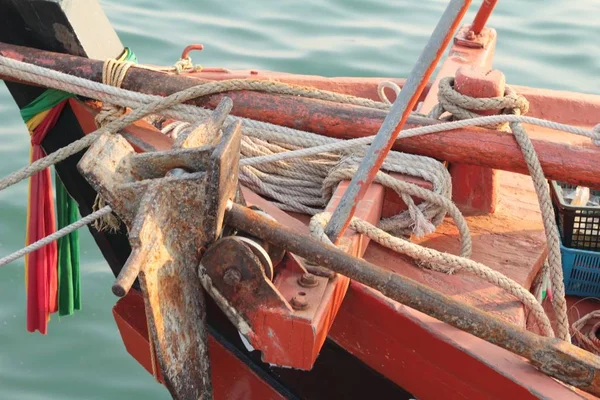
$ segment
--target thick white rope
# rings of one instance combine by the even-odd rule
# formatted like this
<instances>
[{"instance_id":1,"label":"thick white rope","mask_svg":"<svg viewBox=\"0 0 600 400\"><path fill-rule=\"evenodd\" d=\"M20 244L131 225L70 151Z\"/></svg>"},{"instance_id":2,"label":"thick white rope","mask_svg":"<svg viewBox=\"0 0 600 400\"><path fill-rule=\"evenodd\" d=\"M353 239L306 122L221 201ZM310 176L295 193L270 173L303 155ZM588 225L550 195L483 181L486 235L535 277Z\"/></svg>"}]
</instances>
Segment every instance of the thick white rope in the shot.
<instances>
[{"instance_id":1,"label":"thick white rope","mask_svg":"<svg viewBox=\"0 0 600 400\"><path fill-rule=\"evenodd\" d=\"M551 324L541 305L532 294L516 282L496 271L478 262L462 257L442 252L415 244L407 240L392 236L367 222L357 218L351 218L350 228L368 237L383 246L401 254L405 254L430 268L446 273L456 270L464 271L479 277L509 292L522 302L535 318L544 336L554 337ZM331 216L331 213L321 213L313 217L310 222L309 228L312 236L326 243L333 245L325 233L324 228Z\"/></svg>"},{"instance_id":2,"label":"thick white rope","mask_svg":"<svg viewBox=\"0 0 600 400\"><path fill-rule=\"evenodd\" d=\"M548 263L554 296L552 303L557 319L557 335L560 339L570 341L568 317L560 249L560 239L547 182L536 152L526 131L519 122L512 122L507 126L500 125L495 128L512 132L521 150L534 185L539 204L548 247ZM527 113L530 104L524 97L519 95L507 85L504 97L484 98L475 98L464 95L454 90L453 86L454 78L447 77L440 81L438 96L439 103L432 112L432 116L439 119L444 112L450 112L454 118L463 119L469 119L476 115L472 110L494 110L499 109L518 115Z\"/></svg>"},{"instance_id":3,"label":"thick white rope","mask_svg":"<svg viewBox=\"0 0 600 400\"><path fill-rule=\"evenodd\" d=\"M10 263L15 260L23 256L41 248L52 242L61 238L76 230L97 220L110 213L112 210L110 206L105 206L105 207L86 216L72 224L69 225L13 253L0 259L0 267Z\"/></svg>"}]
</instances>

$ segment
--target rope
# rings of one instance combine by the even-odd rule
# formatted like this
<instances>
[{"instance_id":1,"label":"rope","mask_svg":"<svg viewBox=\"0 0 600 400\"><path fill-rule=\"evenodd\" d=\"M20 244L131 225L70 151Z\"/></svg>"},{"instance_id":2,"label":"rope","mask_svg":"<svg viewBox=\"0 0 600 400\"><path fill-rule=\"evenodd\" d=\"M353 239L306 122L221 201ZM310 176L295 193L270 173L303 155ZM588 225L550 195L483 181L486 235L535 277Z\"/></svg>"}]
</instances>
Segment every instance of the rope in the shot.
<instances>
[{"instance_id":1,"label":"rope","mask_svg":"<svg viewBox=\"0 0 600 400\"><path fill-rule=\"evenodd\" d=\"M120 88L129 70L135 64L122 60L110 59L105 60L103 67L102 80L103 84ZM96 116L95 121L98 128L99 128L115 120L124 114L126 110L124 107L118 106L107 102L103 102L102 109ZM93 222L94 228L100 232L105 231L115 232L119 230L120 226L120 221L114 213L109 213ZM94 211L104 208L107 204L104 198L98 193L93 206Z\"/></svg>"},{"instance_id":2,"label":"rope","mask_svg":"<svg viewBox=\"0 0 600 400\"><path fill-rule=\"evenodd\" d=\"M108 59L103 63L102 84L109 85L120 88L129 70L134 64L130 62L121 61L113 59ZM109 122L113 121L125 113L125 107L116 106L111 103L104 102L101 111L96 115L95 122L99 128Z\"/></svg>"},{"instance_id":3,"label":"rope","mask_svg":"<svg viewBox=\"0 0 600 400\"><path fill-rule=\"evenodd\" d=\"M541 305L532 294L516 282L496 271L482 264L466 258L442 252L415 244L403 239L392 236L367 222L357 218L352 218L349 227L357 232L365 235L377 243L398 253L406 255L416 260L421 264L440 272L448 273L455 270L459 270L470 273L509 292L522 302L538 324L544 336L555 337L550 322ZM309 227L312 236L326 243L333 245L325 233L324 228L331 216L330 212L315 215L311 220Z\"/></svg>"},{"instance_id":4,"label":"rope","mask_svg":"<svg viewBox=\"0 0 600 400\"><path fill-rule=\"evenodd\" d=\"M553 299L552 304L556 315L558 332L557 336L561 339L568 341L570 340L569 331L569 325L566 300L560 248L560 240L553 207L548 189L548 185L536 153L529 137L520 123L510 123L510 127L517 142L521 148L537 194L542 216L543 223L547 241L548 251L548 260L553 293ZM521 112L517 108L515 112Z\"/></svg>"},{"instance_id":5,"label":"rope","mask_svg":"<svg viewBox=\"0 0 600 400\"><path fill-rule=\"evenodd\" d=\"M595 354L600 354L600 341L596 335L600 327L599 323L595 323L586 336L583 332L583 329L589 320L596 318L600 318L600 309L589 313L576 321L571 325L574 337L579 346Z\"/></svg>"},{"instance_id":6,"label":"rope","mask_svg":"<svg viewBox=\"0 0 600 400\"><path fill-rule=\"evenodd\" d=\"M244 165L244 161L262 155L282 154L296 147L289 143L289 136L277 135L268 141L248 136L243 138L241 147L242 163L240 167L240 181L251 189L275 200L278 207L288 211L300 212L312 215L323 211L339 182L349 179L355 172L359 162L357 155L364 152L364 147L352 152L326 153L319 157L290 159L285 162L277 162L252 166ZM414 234L420 237L432 232L445 216L449 204L453 207L451 200L451 178L446 168L434 159L395 152L390 152L384 164L383 169L421 178L432 183L433 191L420 188L415 185L400 181L388 175L380 183L395 190L408 206L407 211L393 217L381 220L380 228L398 235L407 235ZM455 215L465 246L463 254L470 254L469 230L457 209ZM419 193L419 197L426 201L416 206L410 195L414 193ZM317 144L320 139L307 137L303 145Z\"/></svg>"},{"instance_id":7,"label":"rope","mask_svg":"<svg viewBox=\"0 0 600 400\"><path fill-rule=\"evenodd\" d=\"M91 223L109 213L113 211L109 206L105 206L105 207L86 216L76 222L61 229L35 242L28 246L0 259L0 267L6 265L15 260L23 256L41 248L49 244L90 223Z\"/></svg>"},{"instance_id":8,"label":"rope","mask_svg":"<svg viewBox=\"0 0 600 400\"><path fill-rule=\"evenodd\" d=\"M554 296L552 303L557 319L557 335L560 339L570 341L568 319L560 249L560 240L554 212L545 176L534 148L525 130L519 122L510 122L508 126L497 125L493 126L498 129L511 130L522 152L534 185L540 207L548 248L548 262ZM475 98L458 93L453 87L454 78L445 78L440 81L439 103L429 115L439 119L446 112L450 112L453 118L473 118L476 114L469 110L500 110L517 115L525 114L529 108L528 102L524 97L517 94L507 85L505 97L481 98Z\"/></svg>"}]
</instances>

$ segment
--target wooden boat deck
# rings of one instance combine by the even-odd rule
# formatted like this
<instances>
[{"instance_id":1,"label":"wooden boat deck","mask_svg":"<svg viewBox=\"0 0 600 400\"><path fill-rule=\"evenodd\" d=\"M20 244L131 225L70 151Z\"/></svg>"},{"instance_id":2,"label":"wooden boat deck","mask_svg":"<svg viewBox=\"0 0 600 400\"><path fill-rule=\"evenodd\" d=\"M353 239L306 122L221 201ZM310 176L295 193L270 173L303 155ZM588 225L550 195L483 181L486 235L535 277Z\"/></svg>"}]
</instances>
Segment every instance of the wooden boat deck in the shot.
<instances>
[{"instance_id":1,"label":"wooden boat deck","mask_svg":"<svg viewBox=\"0 0 600 400\"><path fill-rule=\"evenodd\" d=\"M530 288L532 282L542 265L547 251L539 208L530 177L504 172L500 172L501 189L499 193L499 203L496 214L466 217L473 240L473 252L472 259L482 263L514 280L526 288ZM521 303L504 290L470 274L458 272L450 275L417 267L409 260L398 262L397 254L374 243L369 246L365 255L366 260L428 285L444 293L513 323L525 327L525 315ZM452 220L448 218L439 226L436 232L421 240L412 240L425 246L453 254L459 254L460 244L458 231Z\"/></svg>"}]
</instances>

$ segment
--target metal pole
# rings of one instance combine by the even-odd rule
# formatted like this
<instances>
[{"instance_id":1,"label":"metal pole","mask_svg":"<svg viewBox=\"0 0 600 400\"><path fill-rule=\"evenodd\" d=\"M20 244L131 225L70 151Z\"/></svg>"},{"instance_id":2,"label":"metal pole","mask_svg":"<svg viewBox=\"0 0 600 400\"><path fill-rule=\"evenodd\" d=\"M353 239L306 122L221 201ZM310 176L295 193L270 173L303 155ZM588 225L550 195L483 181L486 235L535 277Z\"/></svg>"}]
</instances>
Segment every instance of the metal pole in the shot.
<instances>
[{"instance_id":1,"label":"metal pole","mask_svg":"<svg viewBox=\"0 0 600 400\"><path fill-rule=\"evenodd\" d=\"M373 142L369 148L327 226L325 231L329 238L335 243L347 227L358 203L373 180L412 110L416 104L423 90L470 4L472 0L452 0L450 2L397 98L383 122Z\"/></svg>"},{"instance_id":2,"label":"metal pole","mask_svg":"<svg viewBox=\"0 0 600 400\"><path fill-rule=\"evenodd\" d=\"M472 24L471 29L476 35L480 33L484 28L490 16L498 1L499 0L484 0L476 15Z\"/></svg>"}]
</instances>

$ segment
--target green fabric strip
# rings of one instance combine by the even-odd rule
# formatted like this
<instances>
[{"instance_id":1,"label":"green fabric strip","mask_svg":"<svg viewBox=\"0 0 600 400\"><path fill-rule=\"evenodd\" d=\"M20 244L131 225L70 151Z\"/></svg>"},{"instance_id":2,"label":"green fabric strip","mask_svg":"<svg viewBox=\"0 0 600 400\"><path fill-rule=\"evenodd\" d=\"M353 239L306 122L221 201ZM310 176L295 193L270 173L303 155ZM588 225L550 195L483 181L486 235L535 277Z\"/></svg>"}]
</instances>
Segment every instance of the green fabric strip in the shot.
<instances>
[{"instance_id":1,"label":"green fabric strip","mask_svg":"<svg viewBox=\"0 0 600 400\"><path fill-rule=\"evenodd\" d=\"M80 269L79 248L79 236L78 231L74 231L58 240L58 310L60 316L71 315L77 310L81 309ZM57 216L58 228L66 226L78 220L77 204L69 195L60 179L57 172L55 177Z\"/></svg>"},{"instance_id":2,"label":"green fabric strip","mask_svg":"<svg viewBox=\"0 0 600 400\"><path fill-rule=\"evenodd\" d=\"M71 253L72 276L73 282L73 303L75 310L81 310L82 304L81 300L80 257L79 232L76 230L68 235ZM69 222L69 224L79 220L79 211L77 202L72 197L68 196Z\"/></svg>"},{"instance_id":3,"label":"green fabric strip","mask_svg":"<svg viewBox=\"0 0 600 400\"><path fill-rule=\"evenodd\" d=\"M52 89L50 89L45 91L28 105L22 109L20 111L22 119L26 122L34 116L41 112L48 110L54 107L63 101L73 96L72 94Z\"/></svg>"}]
</instances>

